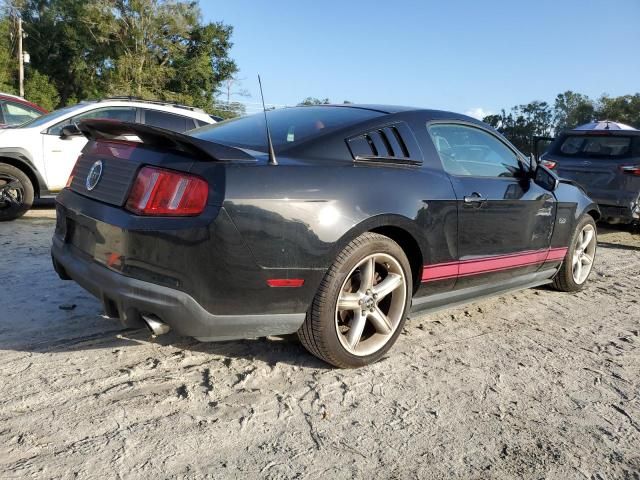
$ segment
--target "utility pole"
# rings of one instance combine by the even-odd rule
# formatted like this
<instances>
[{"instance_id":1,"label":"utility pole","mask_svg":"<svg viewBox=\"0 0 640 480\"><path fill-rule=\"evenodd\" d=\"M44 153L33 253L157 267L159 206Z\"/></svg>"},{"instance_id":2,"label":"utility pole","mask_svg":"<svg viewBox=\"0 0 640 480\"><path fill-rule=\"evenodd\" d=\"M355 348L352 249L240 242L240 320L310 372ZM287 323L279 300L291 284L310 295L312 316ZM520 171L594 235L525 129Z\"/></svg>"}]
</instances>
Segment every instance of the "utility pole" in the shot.
<instances>
[{"instance_id":1,"label":"utility pole","mask_svg":"<svg viewBox=\"0 0 640 480\"><path fill-rule=\"evenodd\" d=\"M24 97L24 69L23 46L23 42L22 21L21 16L17 15L17 41L18 49L19 71L19 93L20 97Z\"/></svg>"}]
</instances>

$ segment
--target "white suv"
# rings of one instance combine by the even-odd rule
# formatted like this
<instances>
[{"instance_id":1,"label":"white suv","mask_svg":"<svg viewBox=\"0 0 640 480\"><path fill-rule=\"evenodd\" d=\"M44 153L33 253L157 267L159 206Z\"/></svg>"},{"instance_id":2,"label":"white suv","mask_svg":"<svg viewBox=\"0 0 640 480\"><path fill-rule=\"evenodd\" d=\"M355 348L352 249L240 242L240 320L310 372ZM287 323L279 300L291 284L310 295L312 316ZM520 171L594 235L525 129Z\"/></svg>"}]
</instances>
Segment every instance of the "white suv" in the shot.
<instances>
[{"instance_id":1,"label":"white suv","mask_svg":"<svg viewBox=\"0 0 640 480\"><path fill-rule=\"evenodd\" d=\"M63 188L80 153L88 140L82 135L65 135L62 128L75 124L84 119L108 119L152 125L181 133L208 124L216 123L212 117L200 109L168 103L125 98L110 98L98 101L86 102L63 108L29 121L17 127L0 130L0 221L18 218L30 208L35 198L44 198L52 196Z\"/></svg>"}]
</instances>

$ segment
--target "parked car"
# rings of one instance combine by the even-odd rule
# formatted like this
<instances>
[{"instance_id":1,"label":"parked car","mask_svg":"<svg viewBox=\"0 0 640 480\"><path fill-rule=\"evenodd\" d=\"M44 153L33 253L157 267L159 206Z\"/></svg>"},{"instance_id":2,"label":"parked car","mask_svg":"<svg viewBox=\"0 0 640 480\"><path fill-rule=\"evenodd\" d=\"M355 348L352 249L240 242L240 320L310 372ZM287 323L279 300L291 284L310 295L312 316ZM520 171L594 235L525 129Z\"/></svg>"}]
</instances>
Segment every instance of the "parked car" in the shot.
<instances>
[{"instance_id":1,"label":"parked car","mask_svg":"<svg viewBox=\"0 0 640 480\"><path fill-rule=\"evenodd\" d=\"M82 119L104 119L134 122L160 127L175 131L182 132L216 122L210 116L200 109L163 102L133 100L128 98L107 98L100 101L84 102L32 119L16 128L0 130L0 220L12 220L21 216L30 208L35 198L52 197L63 188L79 155L88 140L74 127Z\"/></svg>"},{"instance_id":2,"label":"parked car","mask_svg":"<svg viewBox=\"0 0 640 480\"><path fill-rule=\"evenodd\" d=\"M640 221L640 131L628 126L608 121L603 121L588 124L573 130L562 133L549 147L546 153L541 156L542 163L548 168L552 169L561 177L574 181L583 187L589 196L597 202L602 213L602 219L610 223L631 223Z\"/></svg>"},{"instance_id":3,"label":"parked car","mask_svg":"<svg viewBox=\"0 0 640 480\"><path fill-rule=\"evenodd\" d=\"M156 335L172 330L205 341L297 333L303 345L313 354L337 367L358 367L378 360L398 338L409 310L433 310L512 290L550 283L561 291L576 291L584 287L595 259L598 206L577 187L559 179L543 165L533 170L528 160L497 132L477 120L453 113L397 107L348 105L296 107L267 112L274 154L269 153L263 114L237 119L179 134L147 126L90 120L79 125L90 139L57 201L57 223L52 246L53 265L61 278L74 280L102 301L107 315L129 326L147 325Z\"/></svg>"},{"instance_id":4,"label":"parked car","mask_svg":"<svg viewBox=\"0 0 640 480\"><path fill-rule=\"evenodd\" d=\"M43 108L33 103L28 101L21 97L5 93L0 93L0 128L4 128L18 126L26 122L39 117L49 112Z\"/></svg>"}]
</instances>

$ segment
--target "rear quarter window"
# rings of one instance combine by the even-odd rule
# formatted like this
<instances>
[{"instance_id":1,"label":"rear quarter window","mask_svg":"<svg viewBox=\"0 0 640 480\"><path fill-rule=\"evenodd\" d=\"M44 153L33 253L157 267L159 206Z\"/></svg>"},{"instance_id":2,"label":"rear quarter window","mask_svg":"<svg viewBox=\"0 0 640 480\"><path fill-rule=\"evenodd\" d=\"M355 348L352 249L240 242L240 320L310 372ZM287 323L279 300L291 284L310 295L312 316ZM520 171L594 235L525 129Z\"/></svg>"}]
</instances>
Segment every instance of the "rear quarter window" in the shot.
<instances>
[{"instance_id":1,"label":"rear quarter window","mask_svg":"<svg viewBox=\"0 0 640 480\"><path fill-rule=\"evenodd\" d=\"M145 109L145 124L181 133L195 128L194 120L190 118L157 110Z\"/></svg>"}]
</instances>

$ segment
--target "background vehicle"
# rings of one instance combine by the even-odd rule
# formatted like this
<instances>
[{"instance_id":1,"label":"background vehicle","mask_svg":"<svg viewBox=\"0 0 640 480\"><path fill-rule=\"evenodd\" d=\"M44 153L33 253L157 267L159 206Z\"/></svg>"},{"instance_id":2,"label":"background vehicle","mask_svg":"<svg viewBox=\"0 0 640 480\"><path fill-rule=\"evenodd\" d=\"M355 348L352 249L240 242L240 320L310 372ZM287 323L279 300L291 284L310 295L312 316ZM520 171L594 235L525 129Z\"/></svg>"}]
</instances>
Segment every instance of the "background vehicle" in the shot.
<instances>
[{"instance_id":1,"label":"background vehicle","mask_svg":"<svg viewBox=\"0 0 640 480\"><path fill-rule=\"evenodd\" d=\"M47 110L39 106L20 97L13 95L4 93L0 93L0 128L3 128L20 125L28 121L46 114Z\"/></svg>"},{"instance_id":2,"label":"background vehicle","mask_svg":"<svg viewBox=\"0 0 640 480\"><path fill-rule=\"evenodd\" d=\"M201 109L168 103L125 98L112 98L94 102L85 102L58 110L25 123L16 128L0 130L0 221L18 218L30 208L34 198L51 196L63 188L79 155L88 140L74 127L77 122L87 119L104 119L134 122L160 127L178 132L182 132L216 122Z\"/></svg>"},{"instance_id":3,"label":"background vehicle","mask_svg":"<svg viewBox=\"0 0 640 480\"><path fill-rule=\"evenodd\" d=\"M453 113L397 107L351 105L302 107L270 111L268 115L276 157L265 153L265 127L262 115L246 117L203 128L182 135L140 125L87 120L79 126L91 140L74 168L69 184L57 198L57 224L52 247L53 264L62 279L72 279L102 300L108 316L120 318L124 325L147 325L155 334L174 330L205 341L297 332L307 350L335 366L361 366L381 358L399 336L409 308L433 310L488 295L552 282L561 290L574 291L583 288L595 259L597 207L578 187L561 181L542 165L533 172L527 160L494 130L474 119Z\"/></svg>"},{"instance_id":4,"label":"background vehicle","mask_svg":"<svg viewBox=\"0 0 640 480\"><path fill-rule=\"evenodd\" d=\"M597 202L602 212L602 219L611 223L625 223L638 222L640 218L640 131L625 125L608 121L603 121L585 125L563 133L551 144L546 153L541 156L541 161L546 167L554 170L560 177L575 181L583 187L589 196Z\"/></svg>"}]
</instances>

